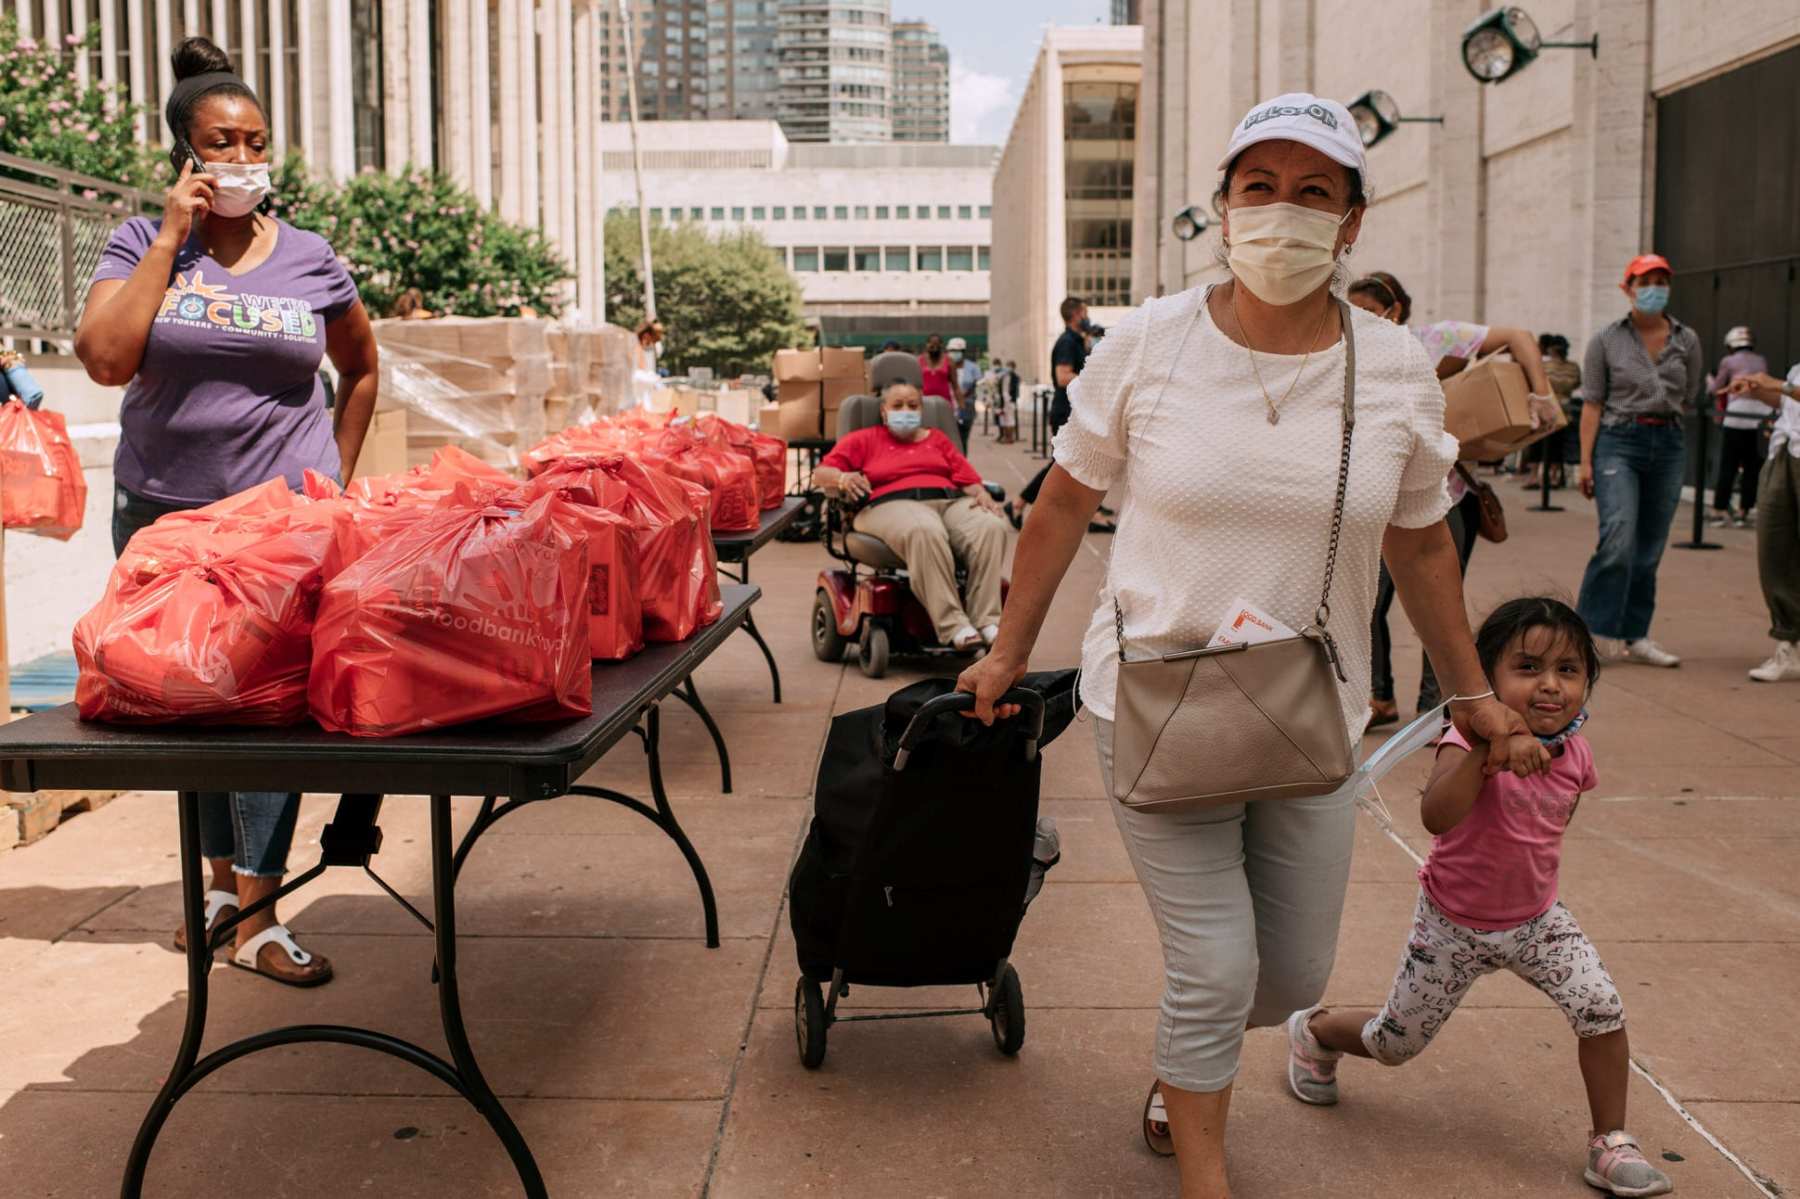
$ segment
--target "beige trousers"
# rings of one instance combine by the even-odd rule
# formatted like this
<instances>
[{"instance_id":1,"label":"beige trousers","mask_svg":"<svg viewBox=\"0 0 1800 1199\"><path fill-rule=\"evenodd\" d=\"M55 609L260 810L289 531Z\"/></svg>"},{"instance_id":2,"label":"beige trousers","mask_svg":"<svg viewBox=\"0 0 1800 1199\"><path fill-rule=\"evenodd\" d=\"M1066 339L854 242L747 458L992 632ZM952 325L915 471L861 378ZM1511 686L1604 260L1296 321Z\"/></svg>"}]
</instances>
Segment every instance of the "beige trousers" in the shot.
<instances>
[{"instance_id":1,"label":"beige trousers","mask_svg":"<svg viewBox=\"0 0 1800 1199\"><path fill-rule=\"evenodd\" d=\"M1001 579L1005 550L1007 525L1003 518L981 510L971 497L952 500L893 500L868 507L855 516L855 528L883 540L905 561L914 592L929 613L940 641L949 644L960 628L998 625L1001 614ZM969 568L966 596L958 596L954 566L958 558Z\"/></svg>"}]
</instances>

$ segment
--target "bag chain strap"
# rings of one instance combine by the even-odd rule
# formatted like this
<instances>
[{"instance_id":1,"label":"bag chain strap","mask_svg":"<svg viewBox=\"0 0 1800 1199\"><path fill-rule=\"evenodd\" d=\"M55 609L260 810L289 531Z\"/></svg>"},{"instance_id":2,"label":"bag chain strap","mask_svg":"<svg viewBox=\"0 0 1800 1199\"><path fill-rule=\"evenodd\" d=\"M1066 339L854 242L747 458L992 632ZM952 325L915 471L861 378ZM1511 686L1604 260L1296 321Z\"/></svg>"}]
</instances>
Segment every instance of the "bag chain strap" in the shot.
<instances>
[{"instance_id":1,"label":"bag chain strap","mask_svg":"<svg viewBox=\"0 0 1800 1199\"><path fill-rule=\"evenodd\" d=\"M1327 629L1330 614L1329 601L1343 525L1355 416L1355 351L1351 312L1344 300L1337 300L1345 347L1345 374L1340 461L1322 592L1312 627L1324 643L1333 666L1340 679L1346 681L1335 640ZM1210 286L1202 296L1193 321L1184 331L1169 372L1157 396L1157 406L1179 363L1180 355L1186 344L1187 334L1198 321L1212 290ZM1115 594L1113 598L1116 637L1120 663L1127 662L1122 609Z\"/></svg>"}]
</instances>

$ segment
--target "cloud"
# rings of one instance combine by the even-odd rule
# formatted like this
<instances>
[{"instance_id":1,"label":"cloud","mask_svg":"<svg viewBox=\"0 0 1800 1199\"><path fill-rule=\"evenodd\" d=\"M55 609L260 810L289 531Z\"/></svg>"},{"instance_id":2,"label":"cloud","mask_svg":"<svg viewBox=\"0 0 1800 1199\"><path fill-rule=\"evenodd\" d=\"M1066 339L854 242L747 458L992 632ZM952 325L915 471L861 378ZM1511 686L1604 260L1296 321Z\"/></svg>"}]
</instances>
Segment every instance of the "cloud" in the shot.
<instances>
[{"instance_id":1,"label":"cloud","mask_svg":"<svg viewBox=\"0 0 1800 1199\"><path fill-rule=\"evenodd\" d=\"M1006 138L1014 107L1013 82L1005 77L972 69L953 59L951 66L951 140L956 143L1001 144Z\"/></svg>"}]
</instances>

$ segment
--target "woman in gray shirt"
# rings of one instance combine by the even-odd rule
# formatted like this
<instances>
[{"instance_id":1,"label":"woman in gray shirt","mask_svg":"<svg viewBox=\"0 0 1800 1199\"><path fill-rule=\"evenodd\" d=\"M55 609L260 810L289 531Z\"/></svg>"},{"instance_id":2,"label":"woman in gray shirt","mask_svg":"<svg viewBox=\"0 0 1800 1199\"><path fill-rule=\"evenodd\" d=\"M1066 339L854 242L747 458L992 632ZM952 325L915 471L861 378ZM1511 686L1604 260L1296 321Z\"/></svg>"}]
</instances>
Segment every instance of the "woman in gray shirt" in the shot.
<instances>
[{"instance_id":1,"label":"woman in gray shirt","mask_svg":"<svg viewBox=\"0 0 1800 1199\"><path fill-rule=\"evenodd\" d=\"M1578 608L1608 660L1675 668L1681 660L1648 638L1655 605L1656 574L1679 501L1686 461L1683 420L1703 388L1704 371L1699 340L1693 330L1666 314L1673 271L1660 255L1644 253L1629 263L1621 289L1632 301L1627 316L1598 330L1588 345L1583 372L1586 396L1580 427L1580 489L1596 503L1599 516L1598 545L1585 571Z\"/></svg>"}]
</instances>

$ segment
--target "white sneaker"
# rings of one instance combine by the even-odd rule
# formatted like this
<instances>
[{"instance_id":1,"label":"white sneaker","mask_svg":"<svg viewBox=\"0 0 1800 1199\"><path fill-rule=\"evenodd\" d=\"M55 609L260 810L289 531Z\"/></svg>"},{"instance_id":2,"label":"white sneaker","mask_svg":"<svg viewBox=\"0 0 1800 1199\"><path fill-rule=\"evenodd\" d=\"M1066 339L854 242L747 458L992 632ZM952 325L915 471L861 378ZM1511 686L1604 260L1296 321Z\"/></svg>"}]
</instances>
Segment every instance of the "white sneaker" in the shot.
<instances>
[{"instance_id":1,"label":"white sneaker","mask_svg":"<svg viewBox=\"0 0 1800 1199\"><path fill-rule=\"evenodd\" d=\"M1762 682L1774 682L1800 680L1800 643L1788 642L1779 642L1775 652L1766 662L1748 672L1749 679Z\"/></svg>"},{"instance_id":2,"label":"white sneaker","mask_svg":"<svg viewBox=\"0 0 1800 1199\"><path fill-rule=\"evenodd\" d=\"M983 642L991 646L996 639L999 631L999 626L996 624L991 624L983 627L979 630Z\"/></svg>"},{"instance_id":3,"label":"white sneaker","mask_svg":"<svg viewBox=\"0 0 1800 1199\"><path fill-rule=\"evenodd\" d=\"M965 625L956 631L951 640L952 647L959 651L965 651L973 649L983 644L981 635L974 627Z\"/></svg>"},{"instance_id":4,"label":"white sneaker","mask_svg":"<svg viewBox=\"0 0 1800 1199\"><path fill-rule=\"evenodd\" d=\"M1678 656L1667 651L1648 638L1643 638L1629 642L1625 647L1623 661L1665 668L1673 668L1680 666L1681 660Z\"/></svg>"}]
</instances>

